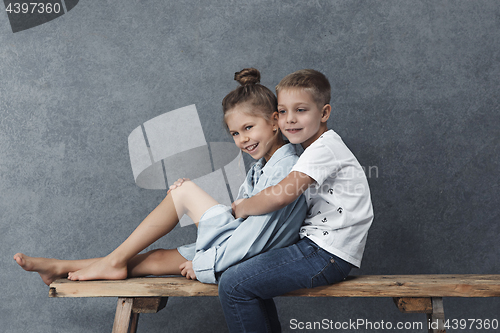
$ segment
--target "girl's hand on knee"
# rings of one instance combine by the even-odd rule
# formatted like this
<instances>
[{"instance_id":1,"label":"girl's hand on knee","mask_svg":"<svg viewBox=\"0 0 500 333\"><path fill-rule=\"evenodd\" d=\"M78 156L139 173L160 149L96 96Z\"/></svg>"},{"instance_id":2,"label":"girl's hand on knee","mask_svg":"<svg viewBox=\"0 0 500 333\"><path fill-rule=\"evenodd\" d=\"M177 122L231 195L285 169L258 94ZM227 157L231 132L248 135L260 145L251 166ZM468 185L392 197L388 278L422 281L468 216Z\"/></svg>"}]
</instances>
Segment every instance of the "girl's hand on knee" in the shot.
<instances>
[{"instance_id":1,"label":"girl's hand on knee","mask_svg":"<svg viewBox=\"0 0 500 333\"><path fill-rule=\"evenodd\" d=\"M246 199L238 199L232 203L232 215L236 218L241 218L245 219L249 216L241 212L241 206L238 207L239 204L245 200Z\"/></svg>"},{"instance_id":2,"label":"girl's hand on knee","mask_svg":"<svg viewBox=\"0 0 500 333\"><path fill-rule=\"evenodd\" d=\"M188 279L195 280L197 279L194 271L192 265L192 261L187 261L182 264L179 267L181 271L181 274L187 278Z\"/></svg>"},{"instance_id":3,"label":"girl's hand on knee","mask_svg":"<svg viewBox=\"0 0 500 333\"><path fill-rule=\"evenodd\" d=\"M191 181L190 180L189 178L180 178L172 184L167 192L168 193L173 190L181 186L183 182L187 181Z\"/></svg>"}]
</instances>

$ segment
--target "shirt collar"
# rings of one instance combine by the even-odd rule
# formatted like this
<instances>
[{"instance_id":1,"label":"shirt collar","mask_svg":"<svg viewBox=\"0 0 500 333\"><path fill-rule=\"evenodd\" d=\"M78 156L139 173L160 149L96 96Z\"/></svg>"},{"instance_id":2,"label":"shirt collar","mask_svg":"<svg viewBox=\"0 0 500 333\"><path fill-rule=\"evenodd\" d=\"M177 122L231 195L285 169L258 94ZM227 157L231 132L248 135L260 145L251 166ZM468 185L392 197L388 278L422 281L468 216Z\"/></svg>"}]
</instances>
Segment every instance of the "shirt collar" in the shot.
<instances>
[{"instance_id":1,"label":"shirt collar","mask_svg":"<svg viewBox=\"0 0 500 333\"><path fill-rule=\"evenodd\" d=\"M266 163L264 158L258 159L260 160L255 163L256 168L260 169L264 167L272 167L277 164L280 160L288 156L297 154L294 145L290 143L288 143L276 150L267 163Z\"/></svg>"}]
</instances>

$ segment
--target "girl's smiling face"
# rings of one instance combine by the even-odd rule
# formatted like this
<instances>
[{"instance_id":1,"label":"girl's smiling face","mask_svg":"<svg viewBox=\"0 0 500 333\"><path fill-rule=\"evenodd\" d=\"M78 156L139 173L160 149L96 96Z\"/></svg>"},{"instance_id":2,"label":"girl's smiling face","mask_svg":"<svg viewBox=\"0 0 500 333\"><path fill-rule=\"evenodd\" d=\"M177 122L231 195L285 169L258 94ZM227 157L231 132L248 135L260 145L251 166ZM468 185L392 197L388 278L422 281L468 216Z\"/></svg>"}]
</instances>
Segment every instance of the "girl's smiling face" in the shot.
<instances>
[{"instance_id":1,"label":"girl's smiling face","mask_svg":"<svg viewBox=\"0 0 500 333\"><path fill-rule=\"evenodd\" d=\"M264 118L260 116L255 116L251 113L253 106L249 103L243 103L235 105L226 115L225 120L230 133L233 138L236 145L243 151L251 155L251 157L257 160L264 157L266 161L273 155L275 151L283 145L283 141L280 140L281 136L278 131L277 118L277 113L275 113L269 122Z\"/></svg>"}]
</instances>

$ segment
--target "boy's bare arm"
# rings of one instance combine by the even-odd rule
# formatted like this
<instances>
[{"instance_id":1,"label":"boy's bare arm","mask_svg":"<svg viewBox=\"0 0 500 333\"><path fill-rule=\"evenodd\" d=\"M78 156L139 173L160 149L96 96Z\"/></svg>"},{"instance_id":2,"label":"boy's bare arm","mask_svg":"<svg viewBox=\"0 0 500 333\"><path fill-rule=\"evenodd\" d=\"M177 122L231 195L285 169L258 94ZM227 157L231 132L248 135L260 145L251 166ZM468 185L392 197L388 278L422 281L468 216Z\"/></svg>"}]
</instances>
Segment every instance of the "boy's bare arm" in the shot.
<instances>
[{"instance_id":1,"label":"boy's bare arm","mask_svg":"<svg viewBox=\"0 0 500 333\"><path fill-rule=\"evenodd\" d=\"M250 198L236 201L232 206L234 215L237 218L245 218L252 215L260 215L269 213L280 209L291 203L299 197L315 180L307 175L297 171L292 171L289 175L276 185L267 188Z\"/></svg>"}]
</instances>

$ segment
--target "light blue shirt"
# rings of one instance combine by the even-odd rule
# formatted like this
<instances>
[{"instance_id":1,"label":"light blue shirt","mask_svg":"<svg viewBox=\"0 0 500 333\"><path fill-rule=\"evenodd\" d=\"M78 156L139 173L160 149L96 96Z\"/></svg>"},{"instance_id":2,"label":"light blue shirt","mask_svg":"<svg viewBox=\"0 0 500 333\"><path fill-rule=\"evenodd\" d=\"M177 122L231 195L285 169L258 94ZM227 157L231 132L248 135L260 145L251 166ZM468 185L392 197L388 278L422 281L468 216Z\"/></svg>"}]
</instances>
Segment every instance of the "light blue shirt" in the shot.
<instances>
[{"instance_id":1,"label":"light blue shirt","mask_svg":"<svg viewBox=\"0 0 500 333\"><path fill-rule=\"evenodd\" d=\"M192 260L194 270L198 280L205 283L217 283L215 273L223 271L234 264L271 249L284 247L292 244L299 240L299 230L305 218L307 207L304 197L302 195L293 202L280 210L271 213L257 216L250 216L246 219L235 219L231 214L231 208L223 205L216 205L205 212L199 223L196 243L177 248L186 259ZM275 185L287 176L298 159L295 148L292 144L286 144L276 151L266 164L264 158L255 163L247 174L245 182L241 185L237 199L250 197L270 186Z\"/></svg>"}]
</instances>

